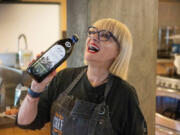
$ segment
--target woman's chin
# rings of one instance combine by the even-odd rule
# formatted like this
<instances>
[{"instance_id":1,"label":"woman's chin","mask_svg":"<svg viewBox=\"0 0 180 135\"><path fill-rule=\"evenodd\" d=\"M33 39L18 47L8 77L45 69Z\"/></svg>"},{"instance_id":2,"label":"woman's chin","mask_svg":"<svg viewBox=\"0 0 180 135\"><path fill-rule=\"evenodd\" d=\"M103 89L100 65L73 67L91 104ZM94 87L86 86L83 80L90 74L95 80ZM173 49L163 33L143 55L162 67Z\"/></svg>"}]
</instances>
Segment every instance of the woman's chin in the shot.
<instances>
[{"instance_id":1,"label":"woman's chin","mask_svg":"<svg viewBox=\"0 0 180 135\"><path fill-rule=\"evenodd\" d=\"M83 59L88 63L94 60L87 58Z\"/></svg>"},{"instance_id":2,"label":"woman's chin","mask_svg":"<svg viewBox=\"0 0 180 135\"><path fill-rule=\"evenodd\" d=\"M85 59L86 63L92 63L96 62L96 60L92 58L87 57L85 57L84 61Z\"/></svg>"}]
</instances>

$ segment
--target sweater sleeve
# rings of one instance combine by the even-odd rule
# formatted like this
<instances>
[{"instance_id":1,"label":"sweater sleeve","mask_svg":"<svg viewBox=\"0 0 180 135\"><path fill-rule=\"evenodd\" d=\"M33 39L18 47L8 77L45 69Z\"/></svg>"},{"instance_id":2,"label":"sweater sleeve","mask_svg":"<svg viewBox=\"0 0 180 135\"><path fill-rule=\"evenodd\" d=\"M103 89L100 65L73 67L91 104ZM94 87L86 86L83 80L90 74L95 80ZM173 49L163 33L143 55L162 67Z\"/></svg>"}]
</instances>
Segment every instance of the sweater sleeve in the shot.
<instances>
[{"instance_id":1,"label":"sweater sleeve","mask_svg":"<svg viewBox=\"0 0 180 135\"><path fill-rule=\"evenodd\" d=\"M147 127L146 122L142 113L140 109L139 104L138 98L136 93L134 89L133 91L129 93L128 104L128 110L127 114L128 112L127 118L126 129L124 135L147 135Z\"/></svg>"}]
</instances>

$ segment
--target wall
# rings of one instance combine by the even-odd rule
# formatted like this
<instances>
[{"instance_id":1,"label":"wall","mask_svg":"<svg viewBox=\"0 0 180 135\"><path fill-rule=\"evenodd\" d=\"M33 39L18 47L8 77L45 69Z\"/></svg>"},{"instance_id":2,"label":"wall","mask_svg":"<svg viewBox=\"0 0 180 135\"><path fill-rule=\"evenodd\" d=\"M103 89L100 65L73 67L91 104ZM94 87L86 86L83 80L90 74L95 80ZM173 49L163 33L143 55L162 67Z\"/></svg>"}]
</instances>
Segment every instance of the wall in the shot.
<instances>
[{"instance_id":1,"label":"wall","mask_svg":"<svg viewBox=\"0 0 180 135\"><path fill-rule=\"evenodd\" d=\"M134 46L132 58L130 65L129 72L128 80L131 84L135 86L140 100L140 105L147 121L148 125L149 135L154 135L154 127L155 119L154 121L155 109L155 83L156 55L157 37L158 15L158 1L156 0L147 1L141 0L111 0L111 2L108 0L76 0L77 1L71 0L67 0L67 22L68 24L67 28L69 34L76 32L80 35L81 40L76 47L71 57L68 61L68 66L76 66L83 65L83 55L84 45L86 37L87 26L91 24L95 21L101 18L108 17L114 18L119 20L126 24L129 28L132 33L134 41Z\"/></svg>"},{"instance_id":2,"label":"wall","mask_svg":"<svg viewBox=\"0 0 180 135\"><path fill-rule=\"evenodd\" d=\"M58 2L61 4L60 13L61 18L60 16L61 20L60 26L61 28L61 32L64 31L68 30L67 29L67 22L66 7L66 0L22 0L20 1L27 2ZM67 67L67 62L65 61L62 65L57 68L57 71L59 71Z\"/></svg>"},{"instance_id":3,"label":"wall","mask_svg":"<svg viewBox=\"0 0 180 135\"><path fill-rule=\"evenodd\" d=\"M18 46L17 42L18 40L18 36L22 33L26 34L27 39L28 49L32 51L34 55L36 55L42 51L45 50L52 44L59 39L59 36L61 36L61 30L60 25L61 21L60 16L60 5L58 4L47 4L27 3L29 4L23 3L9 3L7 4L1 4L0 7L0 24L1 28L0 35L0 42L1 46L3 45L5 46L0 48L0 52L17 52L18 50ZM21 38L19 46L22 49L26 48L25 47L24 42Z\"/></svg>"},{"instance_id":4,"label":"wall","mask_svg":"<svg viewBox=\"0 0 180 135\"><path fill-rule=\"evenodd\" d=\"M180 11L180 1L174 1L168 0L170 1L165 1L161 0L159 3L158 20L159 18L159 26L163 27L166 26L177 26L179 29L177 31L180 35L180 19L179 15Z\"/></svg>"},{"instance_id":5,"label":"wall","mask_svg":"<svg viewBox=\"0 0 180 135\"><path fill-rule=\"evenodd\" d=\"M20 1L27 2L59 2L61 5L61 9L60 13L61 17L61 25L60 23L62 30L63 31L67 29L67 24L66 19L67 21L66 17L67 19L66 12L66 0L22 0Z\"/></svg>"},{"instance_id":6,"label":"wall","mask_svg":"<svg viewBox=\"0 0 180 135\"><path fill-rule=\"evenodd\" d=\"M88 20L89 20L88 15L88 1L90 0L76 0L76 2L72 0L67 0L67 35L71 35L72 33L76 33L79 35L80 39L76 45L75 44L74 50L71 55L69 59L67 61L67 65L70 66L78 67L79 66L84 65L83 60L84 51L85 47L85 43L88 24L89 23Z\"/></svg>"}]
</instances>

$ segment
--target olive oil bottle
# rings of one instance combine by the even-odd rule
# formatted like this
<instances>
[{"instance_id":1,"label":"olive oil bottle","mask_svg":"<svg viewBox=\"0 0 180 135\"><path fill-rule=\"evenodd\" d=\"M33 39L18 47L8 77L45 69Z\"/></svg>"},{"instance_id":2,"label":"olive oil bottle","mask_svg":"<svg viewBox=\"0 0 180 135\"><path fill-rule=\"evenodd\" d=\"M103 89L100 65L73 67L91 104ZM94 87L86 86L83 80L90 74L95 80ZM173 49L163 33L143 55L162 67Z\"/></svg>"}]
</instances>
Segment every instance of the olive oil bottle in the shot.
<instances>
[{"instance_id":1,"label":"olive oil bottle","mask_svg":"<svg viewBox=\"0 0 180 135\"><path fill-rule=\"evenodd\" d=\"M74 45L79 39L79 37L75 34L71 37L73 38L67 38L59 40L52 45L52 46L47 49L43 55L30 65L27 69L27 73L31 76L38 82L40 82L56 69L59 65L63 63L70 55L73 49Z\"/></svg>"}]
</instances>

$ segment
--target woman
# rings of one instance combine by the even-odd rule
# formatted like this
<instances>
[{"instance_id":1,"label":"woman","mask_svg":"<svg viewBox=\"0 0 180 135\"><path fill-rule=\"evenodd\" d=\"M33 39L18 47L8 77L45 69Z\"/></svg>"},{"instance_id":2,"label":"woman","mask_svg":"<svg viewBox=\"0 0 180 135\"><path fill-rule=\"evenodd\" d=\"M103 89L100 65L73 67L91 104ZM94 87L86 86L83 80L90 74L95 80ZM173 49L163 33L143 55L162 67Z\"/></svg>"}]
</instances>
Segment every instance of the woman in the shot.
<instances>
[{"instance_id":1,"label":"woman","mask_svg":"<svg viewBox=\"0 0 180 135\"><path fill-rule=\"evenodd\" d=\"M131 55L132 47L132 37L127 27L119 21L110 18L102 19L94 23L94 25L88 28L88 36L86 42L86 46L84 58L87 66L76 68L68 68L60 72L55 77L55 71L41 83L33 81L27 95L20 108L17 120L18 125L23 128L38 129L42 128L46 122L51 121L51 134L54 135L99 135L142 135L146 134L146 124L138 104L138 100L135 89L129 84L125 80L127 76L128 67ZM46 85L50 82L50 85Z\"/></svg>"}]
</instances>

